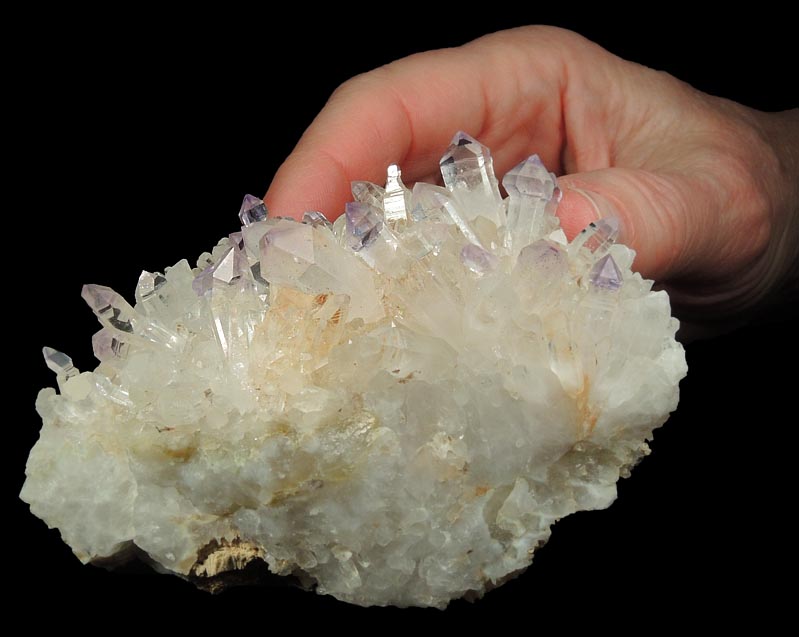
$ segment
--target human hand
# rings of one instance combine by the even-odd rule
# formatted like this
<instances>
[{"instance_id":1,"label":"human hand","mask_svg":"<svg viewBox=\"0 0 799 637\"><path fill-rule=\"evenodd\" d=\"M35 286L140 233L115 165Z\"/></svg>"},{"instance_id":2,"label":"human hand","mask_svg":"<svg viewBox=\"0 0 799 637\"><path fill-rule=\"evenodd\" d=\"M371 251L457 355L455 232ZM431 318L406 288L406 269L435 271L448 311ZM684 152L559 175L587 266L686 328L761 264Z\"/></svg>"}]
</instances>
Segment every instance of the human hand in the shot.
<instances>
[{"instance_id":1,"label":"human hand","mask_svg":"<svg viewBox=\"0 0 799 637\"><path fill-rule=\"evenodd\" d=\"M498 176L535 151L558 176L564 196L557 213L569 238L598 216L615 216L621 221L622 240L638 252L634 267L669 290L676 315L692 324L694 334L713 333L740 324L755 312L781 300L797 281L799 229L799 109L769 115L702 93L668 75L621 59L574 33L550 27L527 27L486 36L459 48L417 54L351 79L336 91L276 175L265 200L275 214L299 216L306 210L320 210L335 219L350 199L350 180L382 181L388 164L399 163L406 182L437 180L438 160L455 130L468 131L491 149Z\"/></svg>"}]
</instances>

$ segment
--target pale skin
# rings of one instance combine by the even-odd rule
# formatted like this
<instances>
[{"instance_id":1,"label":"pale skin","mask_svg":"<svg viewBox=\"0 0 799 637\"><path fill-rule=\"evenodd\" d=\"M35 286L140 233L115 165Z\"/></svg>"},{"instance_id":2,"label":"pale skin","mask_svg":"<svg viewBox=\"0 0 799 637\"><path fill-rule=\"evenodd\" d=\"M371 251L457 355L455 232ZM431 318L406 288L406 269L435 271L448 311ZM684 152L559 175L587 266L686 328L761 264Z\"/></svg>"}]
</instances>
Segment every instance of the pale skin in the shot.
<instances>
[{"instance_id":1,"label":"pale skin","mask_svg":"<svg viewBox=\"0 0 799 637\"><path fill-rule=\"evenodd\" d=\"M599 216L615 216L621 221L622 240L638 252L633 268L669 289L676 314L691 327L692 336L716 333L796 301L799 261L799 109L767 114L699 91L669 75L619 58L575 33L551 27L526 27L489 35L461 47L415 54L350 80L337 89L278 172L265 198L271 213L298 217L306 210L320 210L335 219L351 199L349 185L352 180L384 181L387 164L399 163L406 183L436 180L439 159L455 131L463 129L491 148L496 172L500 175L535 151L556 175L564 196L557 213L569 238Z\"/></svg>"}]
</instances>

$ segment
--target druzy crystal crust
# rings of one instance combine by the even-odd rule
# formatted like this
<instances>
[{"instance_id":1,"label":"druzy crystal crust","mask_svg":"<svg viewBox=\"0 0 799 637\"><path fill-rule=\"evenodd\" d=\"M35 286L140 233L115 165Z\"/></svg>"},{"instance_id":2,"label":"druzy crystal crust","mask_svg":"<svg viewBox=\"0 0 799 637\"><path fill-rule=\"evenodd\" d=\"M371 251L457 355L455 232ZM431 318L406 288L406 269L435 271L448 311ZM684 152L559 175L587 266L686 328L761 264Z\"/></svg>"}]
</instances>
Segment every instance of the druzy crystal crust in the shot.
<instances>
[{"instance_id":1,"label":"druzy crystal crust","mask_svg":"<svg viewBox=\"0 0 799 637\"><path fill-rule=\"evenodd\" d=\"M616 497L616 483L648 451L647 440L678 403L678 383L687 370L667 295L630 270L634 253L619 243L615 219L599 219L568 243L555 214L561 196L555 178L535 155L516 166L501 181L509 197L502 199L488 148L460 132L440 162L445 188L419 182L409 191L396 165L388 167L386 186L354 181L353 201L333 224L319 212L306 212L302 222L268 215L263 201L248 195L239 214L242 226L191 267L184 259L162 273L141 273L133 307L119 294L101 285L86 285L82 294L103 327L91 341L100 366L81 374L66 354L44 347L45 363L55 372L59 391L43 388L36 403L44 425L30 456L21 498L67 542L82 562L103 561L134 546L161 570L203 582L262 560L274 574L293 576L304 585L358 605L445 606L453 598L481 593L527 567L556 520L578 510L606 508Z\"/></svg>"}]
</instances>

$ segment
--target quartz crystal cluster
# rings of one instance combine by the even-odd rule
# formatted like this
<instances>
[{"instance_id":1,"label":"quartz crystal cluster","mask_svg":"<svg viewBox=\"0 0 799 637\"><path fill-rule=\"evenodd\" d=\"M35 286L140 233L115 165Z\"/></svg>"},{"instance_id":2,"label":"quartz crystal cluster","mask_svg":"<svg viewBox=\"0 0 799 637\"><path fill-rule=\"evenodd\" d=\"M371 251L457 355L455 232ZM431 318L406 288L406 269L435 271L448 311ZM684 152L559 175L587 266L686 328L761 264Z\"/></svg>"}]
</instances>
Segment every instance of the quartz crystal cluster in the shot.
<instances>
[{"instance_id":1,"label":"quartz crystal cluster","mask_svg":"<svg viewBox=\"0 0 799 637\"><path fill-rule=\"evenodd\" d=\"M598 220L568 243L554 214L560 197L555 178L534 154L503 176L503 200L487 147L459 132L440 163L445 188L422 182L406 189L398 166L389 166L385 188L369 182L352 183L353 201L333 224L320 212L307 212L302 221L269 216L262 201L248 195L239 214L242 226L191 267L184 259L162 273L142 272L132 305L108 287L87 284L82 294L103 327L91 340L100 366L82 374L65 354L45 347L45 362L56 374L59 391L43 389L36 403L44 426L29 459L21 497L87 562L101 561L133 547L160 570L200 581L262 561L276 575L292 575L318 592L361 605L444 606L455 597L480 594L528 566L556 520L578 510L606 508L615 498L617 481L649 450L646 442L675 406L686 365L667 295L630 270L634 252L615 242L619 229L613 219Z\"/></svg>"}]
</instances>

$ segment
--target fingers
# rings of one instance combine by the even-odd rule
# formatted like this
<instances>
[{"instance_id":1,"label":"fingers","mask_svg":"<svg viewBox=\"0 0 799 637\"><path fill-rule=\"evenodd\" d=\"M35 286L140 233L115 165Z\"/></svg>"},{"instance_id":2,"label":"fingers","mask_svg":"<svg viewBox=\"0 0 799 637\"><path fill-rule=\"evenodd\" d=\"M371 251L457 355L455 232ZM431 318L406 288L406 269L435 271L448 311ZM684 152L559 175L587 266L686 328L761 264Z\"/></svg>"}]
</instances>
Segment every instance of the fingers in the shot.
<instances>
[{"instance_id":1,"label":"fingers","mask_svg":"<svg viewBox=\"0 0 799 637\"><path fill-rule=\"evenodd\" d=\"M575 35L552 29L528 28L488 36L463 47L414 55L348 81L337 90L276 175L265 198L272 214L299 216L306 210L320 210L334 219L351 198L349 188L351 180L385 181L385 168L391 163L400 163L406 184L437 173L439 158L457 129L473 134L494 151L496 171L500 175L534 147L553 170L559 164L562 135L560 98L565 75L563 62L553 41Z\"/></svg>"},{"instance_id":2,"label":"fingers","mask_svg":"<svg viewBox=\"0 0 799 637\"><path fill-rule=\"evenodd\" d=\"M611 168L565 176L559 179L559 185L564 194L557 212L569 240L591 222L602 217L615 216L620 222L620 241L635 249L637 253L634 268L647 278L665 280L679 276L691 267L688 256L693 250L691 215L686 213L690 187L683 178L663 175L641 170ZM697 195L692 203L696 212L706 204Z\"/></svg>"}]
</instances>

